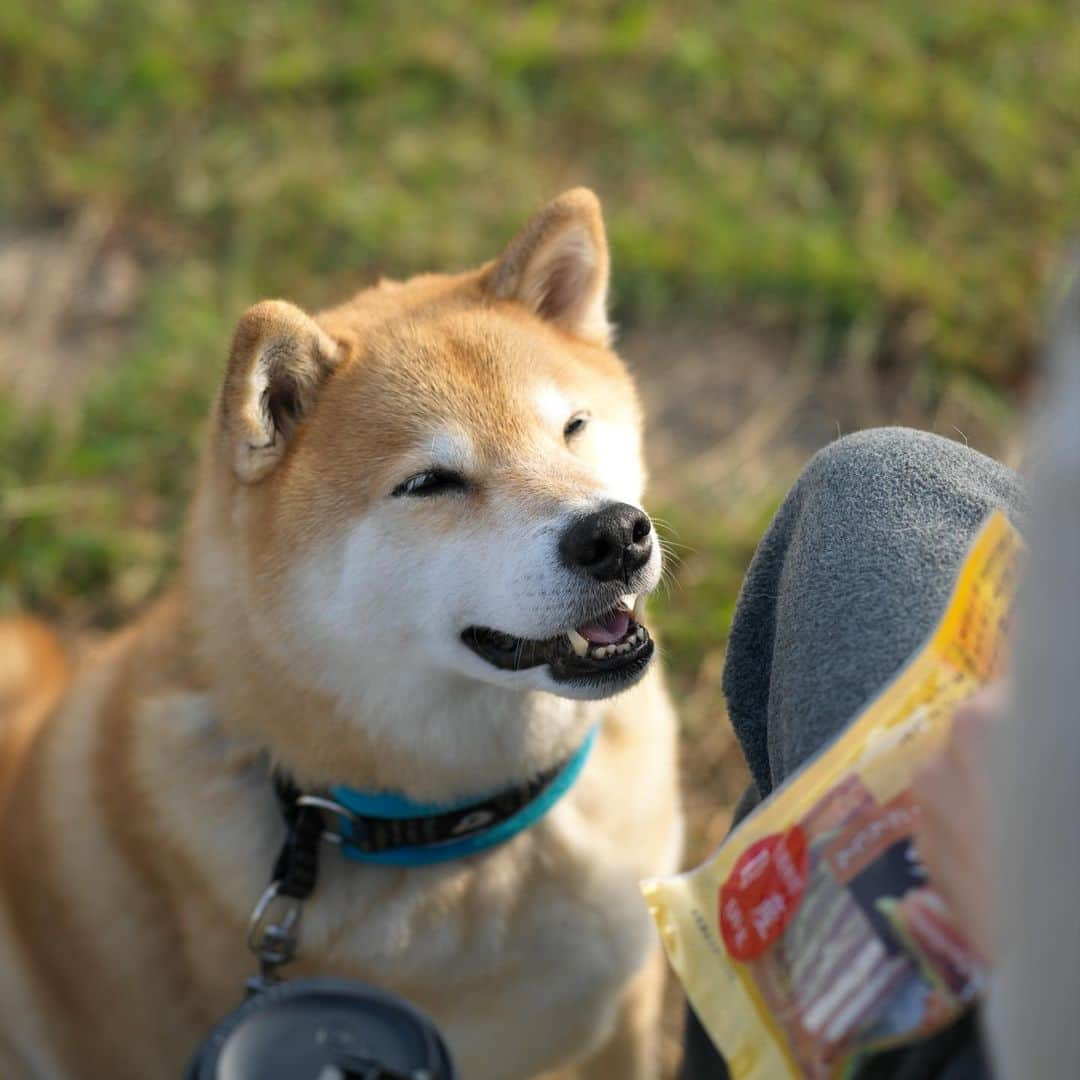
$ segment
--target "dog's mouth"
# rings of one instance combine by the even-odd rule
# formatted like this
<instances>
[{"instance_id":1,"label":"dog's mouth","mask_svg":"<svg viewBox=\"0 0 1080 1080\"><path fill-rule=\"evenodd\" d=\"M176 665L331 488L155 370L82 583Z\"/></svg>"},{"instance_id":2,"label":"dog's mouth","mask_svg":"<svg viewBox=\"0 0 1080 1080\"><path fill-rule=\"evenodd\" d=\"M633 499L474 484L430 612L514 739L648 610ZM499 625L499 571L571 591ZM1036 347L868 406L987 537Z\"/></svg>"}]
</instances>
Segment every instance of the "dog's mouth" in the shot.
<instances>
[{"instance_id":1,"label":"dog's mouth","mask_svg":"<svg viewBox=\"0 0 1080 1080\"><path fill-rule=\"evenodd\" d=\"M655 645L648 631L642 623L645 595L623 597L616 605L585 624L544 640L520 638L490 628L473 626L462 632L461 638L465 645L490 664L502 670L519 671L543 665L549 665L551 677L558 682L628 682L643 672L654 652Z\"/></svg>"}]
</instances>

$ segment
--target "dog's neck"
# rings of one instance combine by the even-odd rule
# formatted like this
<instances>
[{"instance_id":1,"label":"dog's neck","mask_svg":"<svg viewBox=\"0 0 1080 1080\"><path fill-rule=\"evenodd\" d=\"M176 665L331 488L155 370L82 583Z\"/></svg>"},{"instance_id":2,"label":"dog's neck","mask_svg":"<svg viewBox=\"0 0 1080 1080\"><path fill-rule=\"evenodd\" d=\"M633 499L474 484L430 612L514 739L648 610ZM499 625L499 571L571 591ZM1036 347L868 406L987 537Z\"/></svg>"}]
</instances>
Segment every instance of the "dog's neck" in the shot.
<instances>
[{"instance_id":1,"label":"dog's neck","mask_svg":"<svg viewBox=\"0 0 1080 1080\"><path fill-rule=\"evenodd\" d=\"M199 607L199 592L187 583L185 610L196 667L214 702L223 733L249 745L261 747L304 786L324 789L335 783L370 791L395 791L424 802L454 801L520 784L574 754L599 716L599 704L571 701L541 692L515 692L444 672L412 673L409 679L393 682L394 694L371 695L363 702L340 702L303 683L294 668L269 655L247 629L240 605L214 603L211 609Z\"/></svg>"}]
</instances>

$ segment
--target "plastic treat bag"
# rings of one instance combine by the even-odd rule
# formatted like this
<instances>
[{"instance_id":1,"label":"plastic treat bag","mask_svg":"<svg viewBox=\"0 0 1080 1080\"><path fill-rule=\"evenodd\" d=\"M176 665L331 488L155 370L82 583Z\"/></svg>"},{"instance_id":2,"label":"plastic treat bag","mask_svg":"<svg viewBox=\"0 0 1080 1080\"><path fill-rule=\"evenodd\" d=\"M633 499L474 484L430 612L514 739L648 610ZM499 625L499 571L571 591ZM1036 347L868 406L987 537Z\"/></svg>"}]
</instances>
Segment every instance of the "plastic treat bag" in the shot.
<instances>
[{"instance_id":1,"label":"plastic treat bag","mask_svg":"<svg viewBox=\"0 0 1080 1080\"><path fill-rule=\"evenodd\" d=\"M957 705L981 686L1000 677L1021 541L1005 517L997 512L982 527L962 567L949 606L928 642L846 731L759 806L700 868L676 877L645 881L642 888L670 959L702 1023L725 1056L734 1080L766 1080L786 1076L823 1080L850 1074L863 1055L929 1034L955 1019L979 992L983 975L918 859L911 837L917 811L909 787L919 765L941 746Z\"/></svg>"}]
</instances>

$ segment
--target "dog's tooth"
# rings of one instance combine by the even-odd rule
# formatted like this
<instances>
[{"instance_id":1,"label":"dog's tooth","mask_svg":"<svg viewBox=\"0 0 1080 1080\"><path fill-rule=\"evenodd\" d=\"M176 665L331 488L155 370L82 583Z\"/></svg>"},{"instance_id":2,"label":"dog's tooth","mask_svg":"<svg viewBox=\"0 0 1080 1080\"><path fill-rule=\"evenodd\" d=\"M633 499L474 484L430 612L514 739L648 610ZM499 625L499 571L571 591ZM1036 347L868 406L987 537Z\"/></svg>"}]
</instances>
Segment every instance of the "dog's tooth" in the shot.
<instances>
[{"instance_id":1,"label":"dog's tooth","mask_svg":"<svg viewBox=\"0 0 1080 1080\"><path fill-rule=\"evenodd\" d=\"M598 659L605 659L612 653L612 647L608 646L601 646L600 648L596 649L593 655Z\"/></svg>"},{"instance_id":2,"label":"dog's tooth","mask_svg":"<svg viewBox=\"0 0 1080 1080\"><path fill-rule=\"evenodd\" d=\"M589 641L576 631L576 630L572 629L567 631L567 636L571 646L575 654L580 657L585 657L589 648Z\"/></svg>"},{"instance_id":3,"label":"dog's tooth","mask_svg":"<svg viewBox=\"0 0 1080 1080\"><path fill-rule=\"evenodd\" d=\"M625 594L620 598L620 602L626 611L633 611L635 606L636 598L636 594Z\"/></svg>"},{"instance_id":4,"label":"dog's tooth","mask_svg":"<svg viewBox=\"0 0 1080 1080\"><path fill-rule=\"evenodd\" d=\"M646 594L638 594L632 606L633 616L635 622L642 623L645 611Z\"/></svg>"}]
</instances>

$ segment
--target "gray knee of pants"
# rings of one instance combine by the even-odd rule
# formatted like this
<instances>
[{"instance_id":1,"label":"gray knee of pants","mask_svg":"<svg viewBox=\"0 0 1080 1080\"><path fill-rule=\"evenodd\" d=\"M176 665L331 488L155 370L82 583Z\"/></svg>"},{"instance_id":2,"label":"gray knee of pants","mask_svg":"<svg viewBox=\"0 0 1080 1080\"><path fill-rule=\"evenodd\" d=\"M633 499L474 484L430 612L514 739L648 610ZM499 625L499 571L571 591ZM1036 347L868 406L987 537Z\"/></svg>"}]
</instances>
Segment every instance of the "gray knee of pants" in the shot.
<instances>
[{"instance_id":1,"label":"gray knee of pants","mask_svg":"<svg viewBox=\"0 0 1080 1080\"><path fill-rule=\"evenodd\" d=\"M870 429L841 439L815 454L792 488L761 541L742 586L732 627L723 684L731 719L760 792L767 793L835 735L887 683L929 634L947 603L956 572L976 530L991 510L1001 507L1019 526L1026 507L1018 476L997 462L959 443L905 428Z\"/></svg>"}]
</instances>

